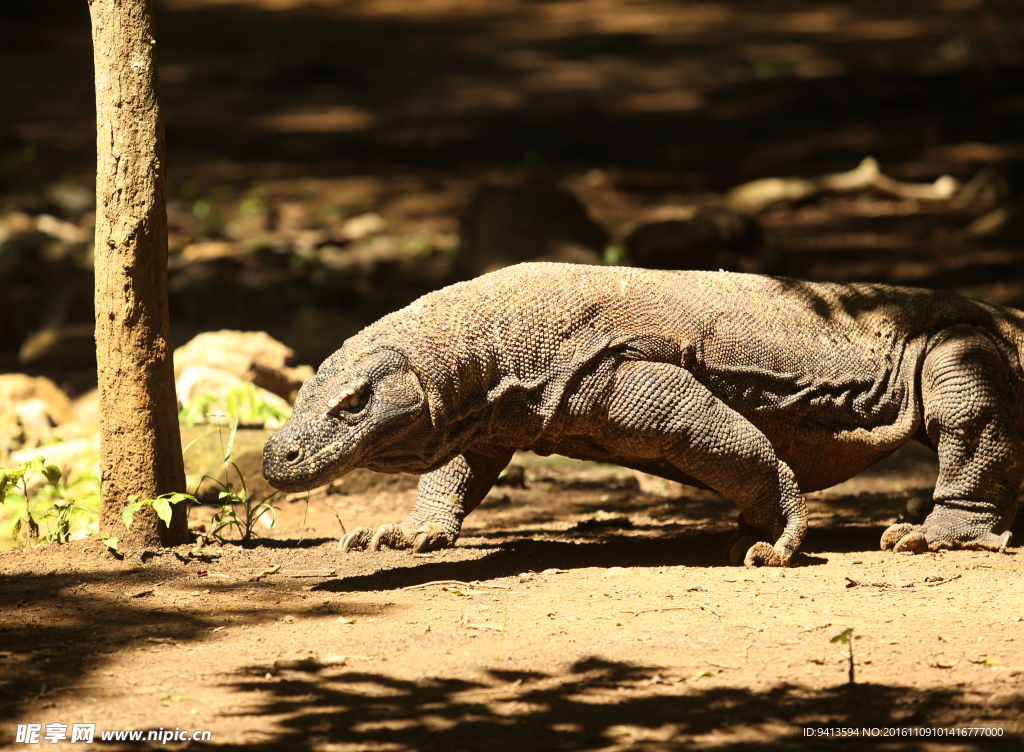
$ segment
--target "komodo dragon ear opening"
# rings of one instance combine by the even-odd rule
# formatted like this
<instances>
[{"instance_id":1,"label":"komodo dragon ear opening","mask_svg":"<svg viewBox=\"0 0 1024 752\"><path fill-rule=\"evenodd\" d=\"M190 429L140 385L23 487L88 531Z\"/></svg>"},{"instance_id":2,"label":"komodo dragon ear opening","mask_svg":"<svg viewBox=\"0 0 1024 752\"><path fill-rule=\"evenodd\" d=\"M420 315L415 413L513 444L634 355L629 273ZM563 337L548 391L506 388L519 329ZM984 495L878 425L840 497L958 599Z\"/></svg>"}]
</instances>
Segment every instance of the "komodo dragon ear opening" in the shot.
<instances>
[{"instance_id":1,"label":"komodo dragon ear opening","mask_svg":"<svg viewBox=\"0 0 1024 752\"><path fill-rule=\"evenodd\" d=\"M369 381L362 379L331 398L328 404L327 414L336 418L343 414L354 415L362 411L368 403L371 396L371 389Z\"/></svg>"}]
</instances>

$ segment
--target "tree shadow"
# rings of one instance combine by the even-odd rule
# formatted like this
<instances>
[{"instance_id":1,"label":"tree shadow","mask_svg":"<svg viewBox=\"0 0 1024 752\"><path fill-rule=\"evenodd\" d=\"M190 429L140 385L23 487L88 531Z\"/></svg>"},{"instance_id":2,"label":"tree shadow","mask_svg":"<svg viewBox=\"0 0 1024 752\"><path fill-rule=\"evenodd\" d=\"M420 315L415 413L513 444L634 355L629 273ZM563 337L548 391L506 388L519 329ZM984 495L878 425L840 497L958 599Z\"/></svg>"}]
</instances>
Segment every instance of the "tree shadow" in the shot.
<instances>
[{"instance_id":1,"label":"tree shadow","mask_svg":"<svg viewBox=\"0 0 1024 752\"><path fill-rule=\"evenodd\" d=\"M330 611L319 612L296 584L282 596L280 583L266 584L236 578L232 581L187 579L158 562L139 567L114 565L105 571L53 571L45 573L3 575L0 593L0 638L0 723L13 718L25 702L49 697L65 688L73 688L82 678L93 676L110 661L109 656L136 650L174 650L211 640L217 629L227 624L257 626L300 612L326 619L336 618ZM197 614L187 606L188 593L201 582L203 588L225 598L224 604ZM346 614L379 616L382 607L366 605L357 598L345 602ZM186 603L169 601L157 592L161 586ZM255 608L252 601L255 594L264 596Z\"/></svg>"},{"instance_id":2,"label":"tree shadow","mask_svg":"<svg viewBox=\"0 0 1024 752\"><path fill-rule=\"evenodd\" d=\"M256 714L277 716L280 731L231 748L313 750L341 742L362 749L417 750L627 749L672 750L706 745L729 752L755 748L864 749L866 734L876 734L894 750L933 750L935 739L912 736L916 729L951 724L963 714L957 712L959 691L920 690L896 685L858 684L816 689L782 683L764 690L701 685L701 679L677 676L656 665L610 661L592 657L579 661L562 672L518 672L513 669L493 669L474 679L443 678L411 680L365 671L313 666L307 671L276 671L273 666L252 665L233 685L238 692L260 698ZM959 749L976 750L1020 742L1006 713L992 712L976 725L1004 727L1003 737L955 738ZM845 738L823 734L840 727L858 733ZM1024 709L1024 695L1016 695L1007 709Z\"/></svg>"}]
</instances>

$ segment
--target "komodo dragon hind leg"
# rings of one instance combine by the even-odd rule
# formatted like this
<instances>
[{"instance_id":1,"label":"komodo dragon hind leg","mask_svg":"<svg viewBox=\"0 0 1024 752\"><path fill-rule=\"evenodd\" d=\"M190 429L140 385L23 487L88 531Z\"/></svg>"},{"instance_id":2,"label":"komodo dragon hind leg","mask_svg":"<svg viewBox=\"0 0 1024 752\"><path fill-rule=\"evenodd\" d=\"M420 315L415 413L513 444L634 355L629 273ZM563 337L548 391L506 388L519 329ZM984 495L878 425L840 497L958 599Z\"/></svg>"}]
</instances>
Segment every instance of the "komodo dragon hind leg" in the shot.
<instances>
[{"instance_id":1,"label":"komodo dragon hind leg","mask_svg":"<svg viewBox=\"0 0 1024 752\"><path fill-rule=\"evenodd\" d=\"M407 518L402 523L387 523L374 530L364 527L357 528L340 539L338 548L343 552L368 549L376 551L381 548L410 549L417 553L448 547L454 544L460 533L463 520L482 500L512 457L512 452L501 450L493 453L465 452L437 470L423 475L419 480L417 501Z\"/></svg>"},{"instance_id":2,"label":"komodo dragon hind leg","mask_svg":"<svg viewBox=\"0 0 1024 752\"><path fill-rule=\"evenodd\" d=\"M609 420L620 431L619 444L632 454L652 459L666 459L689 476L730 497L737 504L748 527L740 531L749 535L733 542L730 558L737 564L741 559L746 565L787 566L793 554L797 551L807 530L807 509L790 467L777 457L767 437L749 421L718 399L688 371L672 364L631 361L618 366L609 406Z\"/></svg>"},{"instance_id":3,"label":"komodo dragon hind leg","mask_svg":"<svg viewBox=\"0 0 1024 752\"><path fill-rule=\"evenodd\" d=\"M939 474L934 493L935 506L920 527L903 523L891 526L882 536L881 548L915 552L951 548L1002 550L1009 544L1019 491L1024 475L1024 448L1014 423L1005 407L1011 395L1002 358L992 339L974 327L962 325L939 332L926 358L921 375L925 428L939 453Z\"/></svg>"}]
</instances>

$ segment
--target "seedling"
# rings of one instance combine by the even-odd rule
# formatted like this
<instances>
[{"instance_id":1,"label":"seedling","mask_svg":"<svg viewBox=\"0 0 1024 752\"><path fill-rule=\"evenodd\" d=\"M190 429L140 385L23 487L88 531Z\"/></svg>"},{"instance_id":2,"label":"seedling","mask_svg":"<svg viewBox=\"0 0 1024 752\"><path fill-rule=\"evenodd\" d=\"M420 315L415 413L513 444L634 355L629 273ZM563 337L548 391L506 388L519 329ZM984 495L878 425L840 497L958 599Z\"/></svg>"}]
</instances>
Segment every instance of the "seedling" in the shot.
<instances>
[{"instance_id":1,"label":"seedling","mask_svg":"<svg viewBox=\"0 0 1024 752\"><path fill-rule=\"evenodd\" d=\"M271 514L269 528L274 525L276 508L269 503L277 493L276 491L261 501L257 501L250 496L243 476L237 465L230 460L239 423L239 419L236 414L227 444L223 449L224 453L223 460L224 477L223 481L204 475L199 484L208 479L221 488L218 494L221 505L220 510L213 516L211 535L219 540L223 540L222 532L234 528L243 542L249 541L253 535L256 524L265 514ZM237 478L237 492L236 484L231 482L229 472L232 467Z\"/></svg>"},{"instance_id":2,"label":"seedling","mask_svg":"<svg viewBox=\"0 0 1024 752\"><path fill-rule=\"evenodd\" d=\"M278 493L272 494L262 501L256 501L249 496L244 479L236 464L230 463L236 474L240 488L238 492L233 491L235 485L226 480L222 483L213 479L223 489L217 495L222 504L220 510L214 515L212 535L222 540L221 532L232 528L236 529L242 541L247 542L252 537L257 522L268 512L271 516L270 527L274 525L276 508L268 502Z\"/></svg>"},{"instance_id":3,"label":"seedling","mask_svg":"<svg viewBox=\"0 0 1024 752\"><path fill-rule=\"evenodd\" d=\"M98 511L86 503L98 501L98 493L91 492L75 497L72 490L81 484L96 481L95 475L88 473L67 484L58 465L46 463L45 457L37 456L14 469L0 468L0 504L17 499L25 504L24 512L14 524L11 537L16 541L23 529L29 532L30 538L38 535L38 527L31 510L43 503L50 502L49 506L37 513L40 520L52 520L46 533L39 538L47 542L65 543L71 540L71 532L77 519L86 514L98 515ZM32 478L41 472L47 483L30 494L29 484Z\"/></svg>"},{"instance_id":4,"label":"seedling","mask_svg":"<svg viewBox=\"0 0 1024 752\"><path fill-rule=\"evenodd\" d=\"M862 635L854 635L852 627L847 629L831 638L830 643L843 643L848 645L849 677L849 684L855 683L855 673L853 651L852 647L854 639L861 639Z\"/></svg>"},{"instance_id":5,"label":"seedling","mask_svg":"<svg viewBox=\"0 0 1024 752\"><path fill-rule=\"evenodd\" d=\"M129 505L123 510L122 517L126 529L130 529L135 513L145 506L152 506L158 517L166 526L170 526L173 513L172 506L182 502L197 503L196 498L188 494L177 492L170 492L153 499L141 499L135 494L129 496Z\"/></svg>"},{"instance_id":6,"label":"seedling","mask_svg":"<svg viewBox=\"0 0 1024 752\"><path fill-rule=\"evenodd\" d=\"M83 514L98 515L99 492L90 491L78 496L73 495L75 489L82 484L94 484L98 487L99 478L94 473L85 473L73 481L67 483L64 477L58 477L56 484L52 482L38 491L34 499L40 501L50 501L51 505L39 515L40 520L52 520L51 526L43 537L47 542L68 543L72 538L72 530L77 518L81 518ZM60 470L55 468L59 475Z\"/></svg>"}]
</instances>

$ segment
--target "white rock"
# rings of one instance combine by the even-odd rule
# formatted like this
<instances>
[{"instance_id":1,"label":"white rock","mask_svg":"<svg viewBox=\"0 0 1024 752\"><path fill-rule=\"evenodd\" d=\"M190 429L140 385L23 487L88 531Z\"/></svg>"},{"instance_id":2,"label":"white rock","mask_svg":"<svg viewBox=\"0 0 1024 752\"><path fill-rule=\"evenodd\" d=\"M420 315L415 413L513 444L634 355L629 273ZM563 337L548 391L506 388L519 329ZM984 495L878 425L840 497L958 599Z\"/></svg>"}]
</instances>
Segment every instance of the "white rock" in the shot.
<instances>
[{"instance_id":1,"label":"white rock","mask_svg":"<svg viewBox=\"0 0 1024 752\"><path fill-rule=\"evenodd\" d=\"M386 227L385 221L378 213L370 212L348 219L342 227L342 234L348 239L353 240L357 240L370 235L382 232Z\"/></svg>"}]
</instances>

